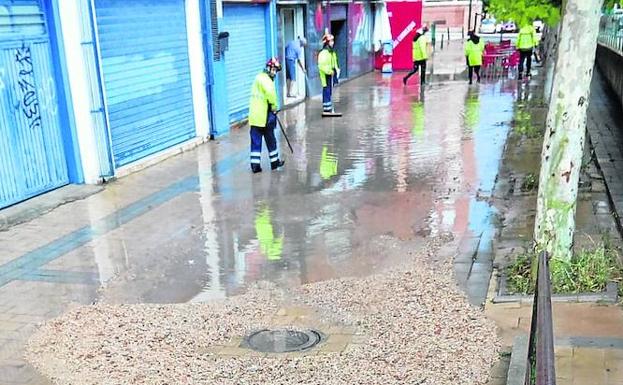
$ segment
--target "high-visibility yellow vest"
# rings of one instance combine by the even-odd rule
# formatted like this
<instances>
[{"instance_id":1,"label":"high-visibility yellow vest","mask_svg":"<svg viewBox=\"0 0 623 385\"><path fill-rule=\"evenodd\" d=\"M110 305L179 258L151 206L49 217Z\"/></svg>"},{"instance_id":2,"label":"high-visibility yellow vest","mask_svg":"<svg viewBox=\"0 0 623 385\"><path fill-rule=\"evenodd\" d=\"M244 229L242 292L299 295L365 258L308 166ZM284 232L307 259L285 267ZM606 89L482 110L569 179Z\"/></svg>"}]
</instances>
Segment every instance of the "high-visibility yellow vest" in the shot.
<instances>
[{"instance_id":1,"label":"high-visibility yellow vest","mask_svg":"<svg viewBox=\"0 0 623 385\"><path fill-rule=\"evenodd\" d=\"M418 38L418 40L414 42L413 41L412 54L413 61L420 61L428 59L428 41L427 36L423 35Z\"/></svg>"},{"instance_id":2,"label":"high-visibility yellow vest","mask_svg":"<svg viewBox=\"0 0 623 385\"><path fill-rule=\"evenodd\" d=\"M269 103L273 111L278 109L276 88L273 80L265 71L256 76L255 80L252 86L249 108L249 126L266 127Z\"/></svg>"},{"instance_id":3,"label":"high-visibility yellow vest","mask_svg":"<svg viewBox=\"0 0 623 385\"><path fill-rule=\"evenodd\" d=\"M528 25L521 28L518 35L517 40L517 48L521 50L526 50L531 49L537 46L539 42L537 34L535 30L532 25Z\"/></svg>"},{"instance_id":4,"label":"high-visibility yellow vest","mask_svg":"<svg viewBox=\"0 0 623 385\"><path fill-rule=\"evenodd\" d=\"M327 48L323 48L320 52L318 56L318 66L322 87L326 87L326 75L334 75L334 71L339 68L337 53Z\"/></svg>"},{"instance_id":5,"label":"high-visibility yellow vest","mask_svg":"<svg viewBox=\"0 0 623 385\"><path fill-rule=\"evenodd\" d=\"M482 40L476 45L471 39L466 43L465 50L465 54L468 60L469 66L482 66L482 58L485 47Z\"/></svg>"}]
</instances>

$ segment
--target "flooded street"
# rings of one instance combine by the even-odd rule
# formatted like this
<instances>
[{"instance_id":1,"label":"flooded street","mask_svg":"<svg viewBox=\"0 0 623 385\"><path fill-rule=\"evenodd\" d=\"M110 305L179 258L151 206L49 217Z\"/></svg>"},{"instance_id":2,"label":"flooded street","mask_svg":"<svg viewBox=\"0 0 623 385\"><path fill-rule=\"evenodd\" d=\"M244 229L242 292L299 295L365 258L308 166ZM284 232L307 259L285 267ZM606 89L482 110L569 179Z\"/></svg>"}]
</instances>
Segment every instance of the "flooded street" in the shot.
<instances>
[{"instance_id":1,"label":"flooded street","mask_svg":"<svg viewBox=\"0 0 623 385\"><path fill-rule=\"evenodd\" d=\"M284 142L280 147L287 166L273 173L263 157L264 172L253 176L248 165L248 129L243 129L107 185L102 193L65 205L30 222L0 233L0 326L0 382L6 384L47 383L19 358L37 323L62 314L73 304L170 303L205 302L246 293L255 282L267 281L282 289L296 289L302 285L351 276L366 277L402 264L407 253L424 253L430 239L450 232L462 251L476 249L476 253L454 260L455 276L473 304L483 303L491 275L491 242L496 232L491 200L513 115L517 91L529 92L529 87L509 80L487 81L477 87L461 82L435 83L422 91L418 85L403 87L400 76L370 74L339 86L335 108L345 115L337 119L321 119L321 103L314 98L280 114L295 152L291 154Z\"/></svg>"}]
</instances>

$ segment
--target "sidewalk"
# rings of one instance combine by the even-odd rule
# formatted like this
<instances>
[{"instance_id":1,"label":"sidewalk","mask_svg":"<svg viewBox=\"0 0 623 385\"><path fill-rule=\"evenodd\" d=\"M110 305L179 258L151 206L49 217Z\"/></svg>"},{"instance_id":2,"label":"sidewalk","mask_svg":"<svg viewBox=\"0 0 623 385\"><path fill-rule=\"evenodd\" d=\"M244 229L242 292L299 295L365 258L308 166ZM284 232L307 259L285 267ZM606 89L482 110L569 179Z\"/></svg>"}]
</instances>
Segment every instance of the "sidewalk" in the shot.
<instances>
[{"instance_id":1,"label":"sidewalk","mask_svg":"<svg viewBox=\"0 0 623 385\"><path fill-rule=\"evenodd\" d=\"M63 314L77 305L208 302L247 292L257 281L267 281L286 289L347 276L367 276L405 262L405 255L420 251L427 241L450 231L458 239L479 237L490 225L489 206L478 203L477 190L491 191L508 127L501 129L490 120L510 121L511 96L495 82L470 89L465 82L436 83L422 95L418 86L403 86L400 76L386 77L374 73L340 85L338 109L345 114L343 119L321 119L321 104L312 100L286 111L282 117L295 151L291 155L282 143L287 166L281 171L252 175L248 169L248 131L235 129L228 137L207 144L105 186L105 191L59 207L44 215L0 233L0 381L1 385L48 384L22 357L26 342L40 323ZM474 110L477 100L483 107L501 102L506 107L482 114L480 119L465 120ZM473 270L474 293L483 297L481 285L488 280L488 273ZM443 257L455 255L449 250Z\"/></svg>"},{"instance_id":2,"label":"sidewalk","mask_svg":"<svg viewBox=\"0 0 623 385\"><path fill-rule=\"evenodd\" d=\"M621 219L623 214L623 115L620 105L617 101L617 96L611 90L605 79L596 68L591 88L591 96L588 113L588 131L597 161L606 181L609 195L620 230L621 228Z\"/></svg>"},{"instance_id":3,"label":"sidewalk","mask_svg":"<svg viewBox=\"0 0 623 385\"><path fill-rule=\"evenodd\" d=\"M499 270L513 261L515 256L529 250L534 224L536 201L536 191L521 191L522 183L528 175L538 175L540 154L547 110L539 101L542 90L537 76L527 87L519 89L519 101L515 113L515 128L510 135L495 194L495 206L499 209L500 221L499 233L494 244L495 264ZM556 355L557 385L589 384L594 385L611 385L623 383L623 310L619 305L568 303L553 303L553 309ZM603 166L604 156L599 154L605 147L614 150L613 146L603 144L595 146L598 162L589 163L581 177L576 222L575 249L589 246L600 239L603 233L609 233L617 246L622 244L616 221L612 216L606 186L612 196L611 183L614 177L608 173L612 168ZM497 281L492 279L485 313L497 323L504 346L511 346L516 335L528 334L531 320L532 303L495 304L490 301L496 294ZM597 82L592 93L590 117L592 122L599 116L600 121L611 116L602 106L607 101ZM610 120L599 133L603 135L617 132ZM616 143L611 136L602 138L603 142ZM588 125L593 139L595 126ZM599 173L598 164L604 174Z\"/></svg>"},{"instance_id":4,"label":"sidewalk","mask_svg":"<svg viewBox=\"0 0 623 385\"><path fill-rule=\"evenodd\" d=\"M449 45L445 41L443 50L440 46L440 41L437 42L437 46L434 52L428 68L429 76L432 76L433 81L456 80L467 80L467 67L465 62L464 49L464 40L452 40Z\"/></svg>"}]
</instances>

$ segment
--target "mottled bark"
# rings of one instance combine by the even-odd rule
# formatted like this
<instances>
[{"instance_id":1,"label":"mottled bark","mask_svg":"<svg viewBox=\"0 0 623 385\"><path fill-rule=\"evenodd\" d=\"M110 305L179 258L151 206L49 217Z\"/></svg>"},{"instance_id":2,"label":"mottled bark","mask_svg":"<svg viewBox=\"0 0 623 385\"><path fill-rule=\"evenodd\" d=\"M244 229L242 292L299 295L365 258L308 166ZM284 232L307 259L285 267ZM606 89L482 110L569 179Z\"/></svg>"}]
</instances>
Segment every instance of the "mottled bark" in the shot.
<instances>
[{"instance_id":1,"label":"mottled bark","mask_svg":"<svg viewBox=\"0 0 623 385\"><path fill-rule=\"evenodd\" d=\"M536 251L547 250L553 258L570 259L575 225L575 216L579 177L586 132L586 115L595 57L600 11L602 0L568 0L564 11L558 43L558 51L552 92L547 120L547 128L543 146L535 232Z\"/></svg>"},{"instance_id":2,"label":"mottled bark","mask_svg":"<svg viewBox=\"0 0 623 385\"><path fill-rule=\"evenodd\" d=\"M545 72L544 95L545 102L549 102L551 99L556 61L558 50L558 41L560 33L561 24L560 23L555 26L547 29L546 40L544 46L545 51L543 59L545 60Z\"/></svg>"}]
</instances>

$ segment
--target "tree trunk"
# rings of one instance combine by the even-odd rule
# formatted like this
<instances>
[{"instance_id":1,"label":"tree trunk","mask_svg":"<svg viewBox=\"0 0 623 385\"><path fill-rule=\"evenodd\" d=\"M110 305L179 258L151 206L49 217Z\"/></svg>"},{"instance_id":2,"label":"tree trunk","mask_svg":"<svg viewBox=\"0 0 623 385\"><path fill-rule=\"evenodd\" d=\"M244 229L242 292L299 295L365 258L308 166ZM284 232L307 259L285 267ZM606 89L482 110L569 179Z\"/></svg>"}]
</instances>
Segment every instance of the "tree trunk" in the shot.
<instances>
[{"instance_id":1,"label":"tree trunk","mask_svg":"<svg viewBox=\"0 0 623 385\"><path fill-rule=\"evenodd\" d=\"M553 258L569 259L572 254L573 235L575 228L575 216L579 177L586 132L586 117L596 49L600 11L603 0L568 0L564 11L559 38L557 60L552 92L547 119L546 133L543 146L535 230L536 252L547 250Z\"/></svg>"},{"instance_id":2,"label":"tree trunk","mask_svg":"<svg viewBox=\"0 0 623 385\"><path fill-rule=\"evenodd\" d=\"M561 24L560 23L552 28L549 28L547 32L547 40L545 46L546 51L544 56L545 64L545 74L546 74L544 86L544 99L546 103L549 103L551 99L551 92L552 92L556 61L558 49L558 40L559 40Z\"/></svg>"}]
</instances>

